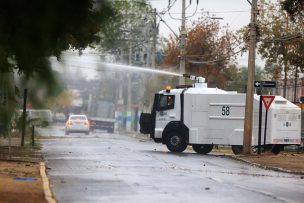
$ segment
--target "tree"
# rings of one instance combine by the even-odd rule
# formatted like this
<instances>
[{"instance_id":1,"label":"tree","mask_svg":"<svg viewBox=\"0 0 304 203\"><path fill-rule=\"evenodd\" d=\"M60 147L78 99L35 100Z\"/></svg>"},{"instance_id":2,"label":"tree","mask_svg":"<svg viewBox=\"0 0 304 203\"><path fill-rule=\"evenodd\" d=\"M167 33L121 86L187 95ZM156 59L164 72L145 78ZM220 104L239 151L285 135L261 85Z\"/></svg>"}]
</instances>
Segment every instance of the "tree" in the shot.
<instances>
[{"instance_id":1,"label":"tree","mask_svg":"<svg viewBox=\"0 0 304 203\"><path fill-rule=\"evenodd\" d=\"M101 49L106 52L109 52L114 55L119 62L123 62L125 63L129 61L129 55L132 55L132 61L135 61L133 56L136 51L144 52L145 49L147 53L148 52L152 42L150 39L154 31L154 28L152 22L154 18L151 5L145 0L139 0L135 1L115 1L114 4L115 9L119 11L115 16L115 18L109 18L110 23L102 27L103 31L100 36L101 36Z\"/></svg>"},{"instance_id":2,"label":"tree","mask_svg":"<svg viewBox=\"0 0 304 203\"><path fill-rule=\"evenodd\" d=\"M282 10L280 3L273 3L270 1L265 0L261 2L259 17L258 19L259 29L258 28L260 41L258 45L258 51L265 60L266 58L266 68L270 68L272 73L273 73L272 78L280 79L279 74L283 69L284 73L284 89L286 89L286 84L288 73L295 73L296 77L297 77L299 67L301 71L303 71L304 65L303 59L304 55L304 41L300 34L304 32L304 25L302 22L292 21L288 18L287 14Z\"/></svg>"},{"instance_id":3,"label":"tree","mask_svg":"<svg viewBox=\"0 0 304 203\"><path fill-rule=\"evenodd\" d=\"M85 49L88 45L98 40L97 34L100 30L100 24L107 23L107 18L111 16L114 12L109 1L98 1L95 5L93 0L46 0L42 1L36 0L5 0L0 2L0 72L8 72L17 69L19 73L24 73L27 77L31 76L34 72L43 78L45 69L49 68L48 57L53 55L59 58L62 51L66 50L71 48L81 50Z\"/></svg>"},{"instance_id":4,"label":"tree","mask_svg":"<svg viewBox=\"0 0 304 203\"><path fill-rule=\"evenodd\" d=\"M0 2L0 75L11 74L16 71L20 74L24 75L27 80L32 79L46 87L47 93L52 95L57 88L58 84L51 68L49 61L49 56L56 56L59 60L62 51L70 49L83 50L89 45L99 40L97 33L101 31L101 25L108 24L107 19L115 15L115 10L112 6L111 1L105 0L46 0L42 1L38 0L4 0ZM9 85L3 85L0 89L1 92L8 93L12 97L15 93L14 88L7 88ZM16 105L16 100L12 99L8 105L12 107ZM12 111L7 114L2 111L3 117L7 118L12 115ZM12 76L10 81L0 79L4 82L8 84L14 83ZM0 123L8 124L8 119L1 119Z\"/></svg>"},{"instance_id":5,"label":"tree","mask_svg":"<svg viewBox=\"0 0 304 203\"><path fill-rule=\"evenodd\" d=\"M51 70L51 72L47 72L48 68L45 72L48 76L47 78L43 78L39 77L36 73L33 73L31 78L21 77L20 86L23 87L27 87L28 91L28 103L30 103L32 107L32 108L36 108L40 109L45 108L49 108L48 103L47 101L52 98L60 97L60 93L61 95L66 89L65 85L64 85L58 72L56 71Z\"/></svg>"},{"instance_id":6,"label":"tree","mask_svg":"<svg viewBox=\"0 0 304 203\"><path fill-rule=\"evenodd\" d=\"M297 22L298 23L303 23L304 17L304 1L302 0L284 0L281 4L283 9L290 15L292 20Z\"/></svg>"},{"instance_id":7,"label":"tree","mask_svg":"<svg viewBox=\"0 0 304 203\"><path fill-rule=\"evenodd\" d=\"M228 27L221 27L218 21L214 20L207 16L203 16L192 23L192 26L188 30L186 49L186 72L195 75L201 75L206 78L209 85L213 86L224 87L225 83L225 79L223 73L223 71L234 58L237 51L237 37L233 32L229 31ZM163 65L174 69L178 69L179 59L178 61L179 51L179 40L171 37L166 44L165 51L166 56L164 60Z\"/></svg>"},{"instance_id":8,"label":"tree","mask_svg":"<svg viewBox=\"0 0 304 203\"><path fill-rule=\"evenodd\" d=\"M234 66L232 66L224 70L224 73L228 81L227 81L226 85L225 90L230 91L237 91L238 93L242 93L246 92L246 88L248 75L248 68L246 67L237 68ZM256 67L255 70L255 80L262 80L264 79L263 74L263 70L262 72L261 67Z\"/></svg>"},{"instance_id":9,"label":"tree","mask_svg":"<svg viewBox=\"0 0 304 203\"><path fill-rule=\"evenodd\" d=\"M72 102L74 97L73 92L69 91L68 89L64 89L64 90L60 92L61 93L55 96L57 97L50 97L46 100L47 104L46 104L48 108L53 110L53 109L57 110L58 109L64 109L70 106L71 106Z\"/></svg>"},{"instance_id":10,"label":"tree","mask_svg":"<svg viewBox=\"0 0 304 203\"><path fill-rule=\"evenodd\" d=\"M15 93L13 81L13 74L9 73L1 73L0 76L0 136L3 135L7 135L11 126L10 126L14 111L16 103Z\"/></svg>"},{"instance_id":11,"label":"tree","mask_svg":"<svg viewBox=\"0 0 304 203\"><path fill-rule=\"evenodd\" d=\"M165 57L162 63L162 65L166 67L170 67L170 66L175 68L176 69L178 67L179 63L179 51L180 53L179 46L179 41L171 35L170 35L166 42L164 50L165 50Z\"/></svg>"}]
</instances>

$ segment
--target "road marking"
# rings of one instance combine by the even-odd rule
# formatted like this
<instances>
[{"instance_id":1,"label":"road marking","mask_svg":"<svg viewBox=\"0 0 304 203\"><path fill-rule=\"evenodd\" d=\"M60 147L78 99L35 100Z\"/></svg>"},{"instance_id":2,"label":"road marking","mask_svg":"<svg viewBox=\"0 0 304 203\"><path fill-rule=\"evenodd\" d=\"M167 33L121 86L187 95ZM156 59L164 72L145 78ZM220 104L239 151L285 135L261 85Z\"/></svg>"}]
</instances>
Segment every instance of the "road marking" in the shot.
<instances>
[{"instance_id":1,"label":"road marking","mask_svg":"<svg viewBox=\"0 0 304 203\"><path fill-rule=\"evenodd\" d=\"M40 162L40 174L42 178L43 183L43 187L46 201L49 203L56 203L56 201L53 197L52 192L51 192L48 178L46 174L46 169L45 164L44 162Z\"/></svg>"}]
</instances>

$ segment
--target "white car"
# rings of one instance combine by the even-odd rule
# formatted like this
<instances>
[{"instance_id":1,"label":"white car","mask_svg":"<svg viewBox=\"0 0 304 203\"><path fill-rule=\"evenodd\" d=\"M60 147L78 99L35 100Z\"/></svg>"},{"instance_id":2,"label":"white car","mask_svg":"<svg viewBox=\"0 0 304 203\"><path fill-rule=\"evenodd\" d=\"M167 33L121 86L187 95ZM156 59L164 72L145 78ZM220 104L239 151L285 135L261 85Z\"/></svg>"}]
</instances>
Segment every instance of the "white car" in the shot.
<instances>
[{"instance_id":1,"label":"white car","mask_svg":"<svg viewBox=\"0 0 304 203\"><path fill-rule=\"evenodd\" d=\"M70 115L68 121L67 119L65 130L65 134L68 135L70 133L75 132L82 132L88 135L89 135L90 131L90 126L89 121L86 116L87 115Z\"/></svg>"}]
</instances>

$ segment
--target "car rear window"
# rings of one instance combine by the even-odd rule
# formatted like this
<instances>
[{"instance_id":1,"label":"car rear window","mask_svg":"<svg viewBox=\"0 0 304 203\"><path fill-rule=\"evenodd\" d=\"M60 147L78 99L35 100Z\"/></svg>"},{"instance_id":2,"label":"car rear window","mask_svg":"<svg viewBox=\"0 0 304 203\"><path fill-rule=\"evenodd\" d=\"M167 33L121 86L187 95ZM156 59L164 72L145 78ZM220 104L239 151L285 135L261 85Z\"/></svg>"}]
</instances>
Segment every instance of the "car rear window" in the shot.
<instances>
[{"instance_id":1,"label":"car rear window","mask_svg":"<svg viewBox=\"0 0 304 203\"><path fill-rule=\"evenodd\" d=\"M87 119L86 116L72 116L71 115L70 120L86 120Z\"/></svg>"}]
</instances>

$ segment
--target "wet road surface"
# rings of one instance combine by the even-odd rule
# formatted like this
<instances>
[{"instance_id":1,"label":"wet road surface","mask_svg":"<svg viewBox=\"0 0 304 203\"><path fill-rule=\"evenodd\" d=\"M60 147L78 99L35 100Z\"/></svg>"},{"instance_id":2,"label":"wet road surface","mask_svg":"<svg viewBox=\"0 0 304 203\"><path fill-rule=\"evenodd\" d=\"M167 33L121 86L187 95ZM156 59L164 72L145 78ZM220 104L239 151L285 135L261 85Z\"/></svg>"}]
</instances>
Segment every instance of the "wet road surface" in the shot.
<instances>
[{"instance_id":1,"label":"wet road surface","mask_svg":"<svg viewBox=\"0 0 304 203\"><path fill-rule=\"evenodd\" d=\"M48 168L48 173L55 197L60 203L67 202L135 202L139 203L156 202L172 202L176 203L197 202L268 202L303 202L304 196L304 181L301 176L260 169L231 159L223 155L199 155L189 151L177 154L168 152L164 145L123 135L102 133L96 133L88 136L81 134L48 138L42 140L44 157Z\"/></svg>"}]
</instances>

